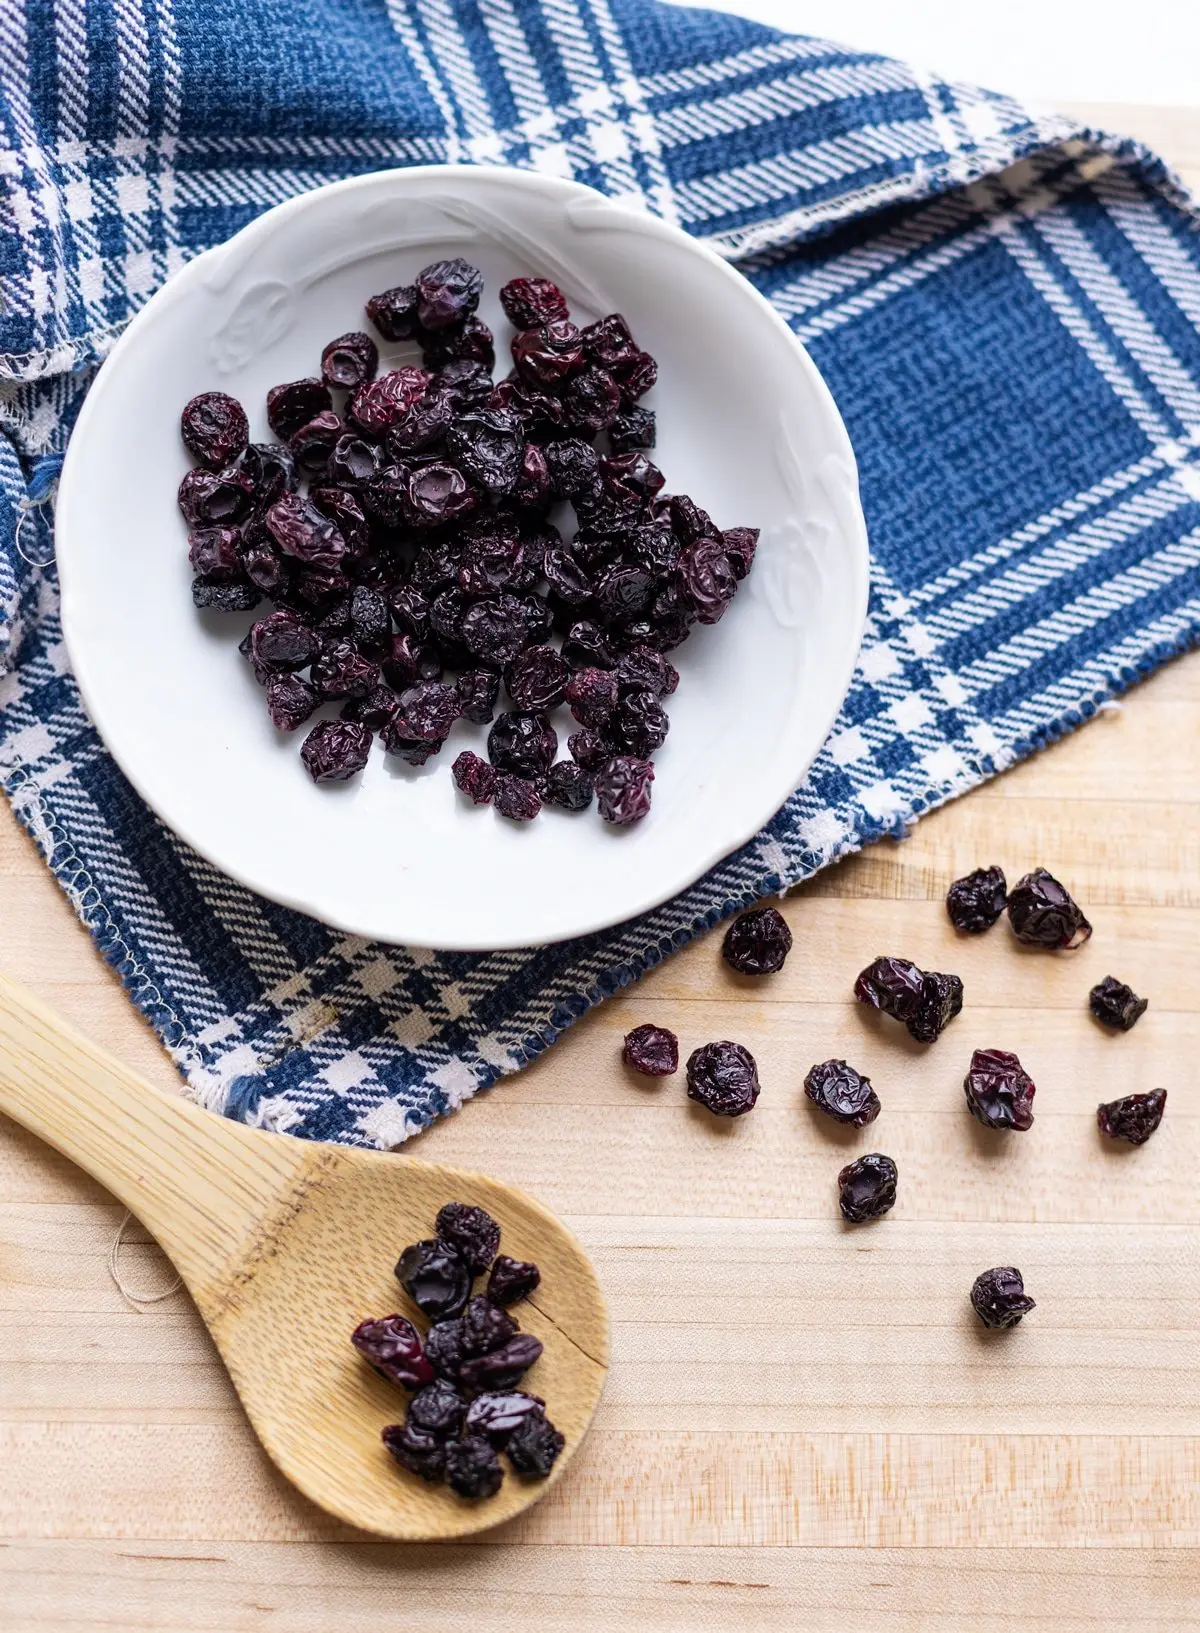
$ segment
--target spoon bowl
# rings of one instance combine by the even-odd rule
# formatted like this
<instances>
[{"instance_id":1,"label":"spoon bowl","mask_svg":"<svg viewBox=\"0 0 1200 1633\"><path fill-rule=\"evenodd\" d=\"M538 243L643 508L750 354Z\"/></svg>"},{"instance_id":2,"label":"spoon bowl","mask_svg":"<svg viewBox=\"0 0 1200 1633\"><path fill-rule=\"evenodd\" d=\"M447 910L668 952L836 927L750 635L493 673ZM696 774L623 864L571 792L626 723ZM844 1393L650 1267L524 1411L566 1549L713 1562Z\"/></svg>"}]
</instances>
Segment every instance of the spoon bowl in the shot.
<instances>
[{"instance_id":1,"label":"spoon bowl","mask_svg":"<svg viewBox=\"0 0 1200 1633\"><path fill-rule=\"evenodd\" d=\"M259 1439L276 1465L309 1499L347 1524L380 1536L415 1541L457 1539L510 1519L537 1501L560 1476L586 1432L604 1385L609 1331L603 1296L585 1251L550 1212L516 1189L485 1176L400 1156L298 1141L244 1127L162 1094L92 1044L16 984L0 977L0 1110L52 1144L103 1183L142 1220L174 1262L208 1327ZM483 1206L501 1225L503 1252L539 1264L542 1285L510 1312L545 1348L520 1385L543 1398L566 1443L548 1479L527 1482L509 1471L497 1496L473 1504L398 1467L380 1442L381 1428L404 1418L408 1394L375 1374L350 1346L350 1332L364 1318L401 1312L423 1329L428 1323L395 1281L392 1268L403 1245L431 1235L437 1210L450 1199Z\"/></svg>"}]
</instances>

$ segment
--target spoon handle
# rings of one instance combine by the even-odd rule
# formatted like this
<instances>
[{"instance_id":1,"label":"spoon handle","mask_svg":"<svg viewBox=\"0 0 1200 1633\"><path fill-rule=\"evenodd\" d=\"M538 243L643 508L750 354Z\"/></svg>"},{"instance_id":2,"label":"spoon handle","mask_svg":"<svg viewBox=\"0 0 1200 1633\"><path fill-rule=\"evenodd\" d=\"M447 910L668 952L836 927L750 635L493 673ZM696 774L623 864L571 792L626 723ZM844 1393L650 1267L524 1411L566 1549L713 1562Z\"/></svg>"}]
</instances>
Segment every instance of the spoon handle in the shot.
<instances>
[{"instance_id":1,"label":"spoon handle","mask_svg":"<svg viewBox=\"0 0 1200 1633\"><path fill-rule=\"evenodd\" d=\"M161 1092L92 1043L22 986L0 975L0 1110L84 1168L131 1209L162 1244L191 1288L228 1268L271 1206L312 1157L300 1144L242 1127Z\"/></svg>"}]
</instances>

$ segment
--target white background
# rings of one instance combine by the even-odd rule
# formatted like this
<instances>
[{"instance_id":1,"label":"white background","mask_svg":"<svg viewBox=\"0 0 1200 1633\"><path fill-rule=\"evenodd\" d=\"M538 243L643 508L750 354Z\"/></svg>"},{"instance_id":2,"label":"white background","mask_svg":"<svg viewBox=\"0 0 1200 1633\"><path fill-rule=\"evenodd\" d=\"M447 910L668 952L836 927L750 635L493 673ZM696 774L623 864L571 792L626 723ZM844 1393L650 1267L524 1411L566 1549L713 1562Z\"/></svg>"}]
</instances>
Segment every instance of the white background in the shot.
<instances>
[{"instance_id":1,"label":"white background","mask_svg":"<svg viewBox=\"0 0 1200 1633\"><path fill-rule=\"evenodd\" d=\"M1200 0L1009 0L987 5L971 0L707 0L708 5L784 29L818 35L853 46L904 58L953 79L969 81L1012 94L1048 109L1060 102L1104 101L1190 107L1200 103Z\"/></svg>"}]
</instances>

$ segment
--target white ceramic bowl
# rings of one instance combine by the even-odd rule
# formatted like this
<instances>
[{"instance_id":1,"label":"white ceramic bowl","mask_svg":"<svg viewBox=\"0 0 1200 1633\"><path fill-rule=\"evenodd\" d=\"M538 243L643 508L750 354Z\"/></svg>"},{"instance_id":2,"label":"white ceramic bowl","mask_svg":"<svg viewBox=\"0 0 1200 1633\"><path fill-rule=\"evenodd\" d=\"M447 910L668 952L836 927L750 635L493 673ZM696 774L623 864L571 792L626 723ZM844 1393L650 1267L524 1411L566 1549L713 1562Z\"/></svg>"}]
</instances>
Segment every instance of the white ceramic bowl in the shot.
<instances>
[{"instance_id":1,"label":"white ceramic bowl","mask_svg":"<svg viewBox=\"0 0 1200 1633\"><path fill-rule=\"evenodd\" d=\"M570 182L505 169L432 167L381 172L321 188L275 208L174 276L132 323L93 384L70 444L57 503L57 548L68 650L90 714L124 772L160 817L200 853L252 890L346 930L391 942L461 949L497 949L565 939L628 919L678 892L762 827L802 779L834 721L855 665L867 603L867 545L853 456L840 416L814 364L769 305L737 272L681 231ZM447 255L465 255L486 277L481 315L493 326L502 358L511 333L496 294L516 274L547 274L562 286L580 323L620 310L661 368L647 403L659 412L657 452L670 492L688 492L723 526L760 525L758 561L726 617L671 654L681 673L647 819L628 830L552 810L520 827L459 797L448 768L462 746L484 751L484 731L461 722L440 756L417 772L374 750L365 772L350 784L314 786L297 757L303 734L278 735L237 643L251 619L195 612L176 487L189 462L178 438L179 409L196 392L221 388L246 404L254 440L269 440L263 401L269 385L316 372L327 339L363 325L364 298ZM383 367L392 366L408 348L383 348Z\"/></svg>"}]
</instances>

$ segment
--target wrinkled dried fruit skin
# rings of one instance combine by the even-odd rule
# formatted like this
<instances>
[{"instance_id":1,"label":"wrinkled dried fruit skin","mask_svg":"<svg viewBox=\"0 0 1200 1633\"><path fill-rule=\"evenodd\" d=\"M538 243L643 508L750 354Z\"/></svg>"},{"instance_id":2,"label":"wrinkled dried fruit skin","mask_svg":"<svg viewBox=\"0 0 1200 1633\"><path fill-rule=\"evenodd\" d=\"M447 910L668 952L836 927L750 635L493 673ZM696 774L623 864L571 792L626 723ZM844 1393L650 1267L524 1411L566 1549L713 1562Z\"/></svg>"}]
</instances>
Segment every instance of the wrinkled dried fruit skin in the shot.
<instances>
[{"instance_id":1,"label":"wrinkled dried fruit skin","mask_svg":"<svg viewBox=\"0 0 1200 1633\"><path fill-rule=\"evenodd\" d=\"M1021 879L1008 895L1007 908L1010 922L1017 939L1028 945L1069 950L1076 948L1091 936L1092 927L1065 888L1044 869L1037 869Z\"/></svg>"},{"instance_id":2,"label":"wrinkled dried fruit skin","mask_svg":"<svg viewBox=\"0 0 1200 1633\"><path fill-rule=\"evenodd\" d=\"M470 750L464 750L456 758L451 769L456 786L476 805L486 805L491 803L495 790L497 774L494 767Z\"/></svg>"},{"instance_id":3,"label":"wrinkled dried fruit skin","mask_svg":"<svg viewBox=\"0 0 1200 1633\"><path fill-rule=\"evenodd\" d=\"M858 1001L880 1010L891 1017L903 1021L909 1020L916 1012L921 1000L922 973L915 964L901 958L879 957L859 974L855 982L854 995Z\"/></svg>"},{"instance_id":4,"label":"wrinkled dried fruit skin","mask_svg":"<svg viewBox=\"0 0 1200 1633\"><path fill-rule=\"evenodd\" d=\"M244 582L228 583L223 581L217 582L198 577L192 580L192 598L196 609L226 612L243 612L253 609L260 601L260 593L256 586Z\"/></svg>"},{"instance_id":5,"label":"wrinkled dried fruit skin","mask_svg":"<svg viewBox=\"0 0 1200 1633\"><path fill-rule=\"evenodd\" d=\"M494 1303L506 1307L526 1297L540 1285L540 1272L535 1264L514 1259L506 1255L499 1255L492 1266L487 1285L487 1296Z\"/></svg>"},{"instance_id":6,"label":"wrinkled dried fruit skin","mask_svg":"<svg viewBox=\"0 0 1200 1633\"><path fill-rule=\"evenodd\" d=\"M506 592L483 598L473 604L464 616L462 624L462 640L470 653L486 665L500 667L510 662L533 638L529 608L522 599Z\"/></svg>"},{"instance_id":7,"label":"wrinkled dried fruit skin","mask_svg":"<svg viewBox=\"0 0 1200 1633\"><path fill-rule=\"evenodd\" d=\"M581 336L585 352L589 361L607 368L632 362L639 356L639 349L626 320L620 313L612 313L585 327Z\"/></svg>"},{"instance_id":8,"label":"wrinkled dried fruit skin","mask_svg":"<svg viewBox=\"0 0 1200 1633\"><path fill-rule=\"evenodd\" d=\"M348 698L341 711L343 719L359 721L373 731L380 731L394 721L398 704L395 694L387 687L381 685L374 688L362 698Z\"/></svg>"},{"instance_id":9,"label":"wrinkled dried fruit skin","mask_svg":"<svg viewBox=\"0 0 1200 1633\"><path fill-rule=\"evenodd\" d=\"M567 423L572 431L590 437L594 436L605 430L617 416L621 403L621 391L614 379L605 370L595 367L586 367L569 379L562 393L562 401Z\"/></svg>"},{"instance_id":10,"label":"wrinkled dried fruit skin","mask_svg":"<svg viewBox=\"0 0 1200 1633\"><path fill-rule=\"evenodd\" d=\"M328 387L321 379L307 378L278 385L268 390L266 402L268 424L276 437L282 442L288 442L293 434L318 414L331 410L333 405Z\"/></svg>"},{"instance_id":11,"label":"wrinkled dried fruit skin","mask_svg":"<svg viewBox=\"0 0 1200 1633\"><path fill-rule=\"evenodd\" d=\"M980 934L990 928L1003 914L1007 900L1005 875L997 865L984 869L978 869L953 883L946 896L947 913L956 929L968 934Z\"/></svg>"},{"instance_id":12,"label":"wrinkled dried fruit skin","mask_svg":"<svg viewBox=\"0 0 1200 1633\"><path fill-rule=\"evenodd\" d=\"M700 538L680 551L675 568L677 586L686 603L694 612L701 623L714 624L723 616L734 596L738 583L720 540Z\"/></svg>"},{"instance_id":13,"label":"wrinkled dried fruit skin","mask_svg":"<svg viewBox=\"0 0 1200 1633\"><path fill-rule=\"evenodd\" d=\"M479 1294L470 1299L461 1318L462 1349L465 1357L473 1358L495 1352L508 1342L519 1330L517 1322L485 1295Z\"/></svg>"},{"instance_id":14,"label":"wrinkled dried fruit skin","mask_svg":"<svg viewBox=\"0 0 1200 1633\"><path fill-rule=\"evenodd\" d=\"M313 480L324 476L336 445L343 439L344 425L339 416L332 412L324 412L302 426L290 437L289 446L297 470L304 476Z\"/></svg>"},{"instance_id":15,"label":"wrinkled dried fruit skin","mask_svg":"<svg viewBox=\"0 0 1200 1633\"><path fill-rule=\"evenodd\" d=\"M804 1082L806 1095L819 1108L837 1121L860 1128L867 1126L877 1118L881 1109L881 1103L868 1078L862 1076L843 1059L831 1059L812 1066Z\"/></svg>"},{"instance_id":16,"label":"wrinkled dried fruit skin","mask_svg":"<svg viewBox=\"0 0 1200 1633\"><path fill-rule=\"evenodd\" d=\"M699 1102L715 1115L729 1117L744 1115L752 1109L758 1097L760 1087L754 1058L744 1046L725 1039L699 1047L687 1060L687 1097Z\"/></svg>"},{"instance_id":17,"label":"wrinkled dried fruit skin","mask_svg":"<svg viewBox=\"0 0 1200 1633\"><path fill-rule=\"evenodd\" d=\"M1024 1070L1015 1054L999 1050L975 1050L964 1083L967 1103L973 1117L986 1127L1003 1130L1027 1131L1033 1124L1032 1103L1036 1092L1034 1083Z\"/></svg>"},{"instance_id":18,"label":"wrinkled dried fruit skin","mask_svg":"<svg viewBox=\"0 0 1200 1633\"><path fill-rule=\"evenodd\" d=\"M620 749L646 760L661 747L669 732L669 720L667 714L653 694L644 690L634 690L621 696L606 725L606 732Z\"/></svg>"},{"instance_id":19,"label":"wrinkled dried fruit skin","mask_svg":"<svg viewBox=\"0 0 1200 1633\"><path fill-rule=\"evenodd\" d=\"M418 326L417 309L419 296L415 285L395 287L372 297L366 303L367 315L381 335L390 342L397 343L414 338Z\"/></svg>"},{"instance_id":20,"label":"wrinkled dried fruit skin","mask_svg":"<svg viewBox=\"0 0 1200 1633\"><path fill-rule=\"evenodd\" d=\"M196 530L189 534L189 563L194 573L214 583L220 582L233 583L243 578L242 562L238 549L241 539L241 532L235 528L210 527Z\"/></svg>"},{"instance_id":21,"label":"wrinkled dried fruit skin","mask_svg":"<svg viewBox=\"0 0 1200 1633\"><path fill-rule=\"evenodd\" d=\"M839 1205L842 1216L849 1223L862 1223L881 1217L895 1205L898 1174L895 1163L883 1154L869 1153L846 1165L838 1174Z\"/></svg>"},{"instance_id":22,"label":"wrinkled dried fruit skin","mask_svg":"<svg viewBox=\"0 0 1200 1633\"><path fill-rule=\"evenodd\" d=\"M311 685L296 674L272 675L267 681L266 698L269 715L276 729L286 732L294 731L309 718L319 704L319 697Z\"/></svg>"},{"instance_id":23,"label":"wrinkled dried fruit skin","mask_svg":"<svg viewBox=\"0 0 1200 1633\"><path fill-rule=\"evenodd\" d=\"M589 620L580 620L570 626L561 648L562 655L572 669L591 667L611 669L616 667L618 655L613 649L605 633L594 623Z\"/></svg>"},{"instance_id":24,"label":"wrinkled dried fruit skin","mask_svg":"<svg viewBox=\"0 0 1200 1633\"><path fill-rule=\"evenodd\" d=\"M514 1471L526 1478L545 1478L565 1445L565 1437L541 1414L528 1414L509 1436L506 1449Z\"/></svg>"},{"instance_id":25,"label":"wrinkled dried fruit skin","mask_svg":"<svg viewBox=\"0 0 1200 1633\"><path fill-rule=\"evenodd\" d=\"M325 645L319 658L313 663L311 672L314 685L324 699L365 698L379 684L379 667L362 654L352 640L344 638L331 641Z\"/></svg>"},{"instance_id":26,"label":"wrinkled dried fruit skin","mask_svg":"<svg viewBox=\"0 0 1200 1633\"><path fill-rule=\"evenodd\" d=\"M643 819L648 814L651 803L651 785L654 779L654 765L648 760L634 756L614 755L594 774L594 789L601 817L607 822L620 826L626 826Z\"/></svg>"},{"instance_id":27,"label":"wrinkled dried fruit skin","mask_svg":"<svg viewBox=\"0 0 1200 1633\"><path fill-rule=\"evenodd\" d=\"M498 1251L501 1233L499 1224L482 1207L456 1202L449 1202L440 1209L435 1220L435 1233L456 1249L473 1273L480 1274L488 1268Z\"/></svg>"},{"instance_id":28,"label":"wrinkled dried fruit skin","mask_svg":"<svg viewBox=\"0 0 1200 1633\"><path fill-rule=\"evenodd\" d=\"M416 280L418 322L426 329L441 330L462 322L477 308L483 285L482 273L461 258L453 258L430 264L418 273Z\"/></svg>"},{"instance_id":29,"label":"wrinkled dried fruit skin","mask_svg":"<svg viewBox=\"0 0 1200 1633\"><path fill-rule=\"evenodd\" d=\"M485 1438L495 1449L502 1449L516 1428L530 1416L543 1416L545 1403L538 1397L522 1391L510 1391L505 1393L491 1392L478 1395L467 1410L465 1425L466 1434Z\"/></svg>"},{"instance_id":30,"label":"wrinkled dried fruit skin","mask_svg":"<svg viewBox=\"0 0 1200 1633\"><path fill-rule=\"evenodd\" d=\"M424 1352L419 1334L413 1325L402 1315L394 1314L386 1317L365 1320L352 1332L351 1341L360 1354L379 1372L393 1382L409 1390L420 1390L433 1381L433 1369Z\"/></svg>"},{"instance_id":31,"label":"wrinkled dried fruit skin","mask_svg":"<svg viewBox=\"0 0 1200 1633\"><path fill-rule=\"evenodd\" d=\"M675 693L679 680L678 672L662 653L646 646L637 646L622 656L617 666L617 677L621 693L634 690L646 690L659 698Z\"/></svg>"},{"instance_id":32,"label":"wrinkled dried fruit skin","mask_svg":"<svg viewBox=\"0 0 1200 1633\"><path fill-rule=\"evenodd\" d=\"M189 528L235 525L249 517L253 499L253 488L249 479L233 465L219 472L194 469L187 472L180 482L177 496L179 507Z\"/></svg>"},{"instance_id":33,"label":"wrinkled dried fruit skin","mask_svg":"<svg viewBox=\"0 0 1200 1633\"><path fill-rule=\"evenodd\" d=\"M450 361L467 360L479 362L490 370L495 362L494 338L490 329L476 314L471 314L462 324L436 331L422 329L419 336L421 342L423 363L430 369L439 369Z\"/></svg>"},{"instance_id":34,"label":"wrinkled dried fruit skin","mask_svg":"<svg viewBox=\"0 0 1200 1633\"><path fill-rule=\"evenodd\" d=\"M1094 1017L1108 1028L1115 1030L1129 1031L1148 1007L1148 1000L1137 997L1129 986L1107 975L1102 981L1092 988L1089 994L1089 1007Z\"/></svg>"},{"instance_id":35,"label":"wrinkled dried fruit skin","mask_svg":"<svg viewBox=\"0 0 1200 1633\"><path fill-rule=\"evenodd\" d=\"M516 329L521 330L533 328L545 323L566 320L569 316L568 304L561 290L548 279L537 277L512 279L499 290L499 298L505 314Z\"/></svg>"},{"instance_id":36,"label":"wrinkled dried fruit skin","mask_svg":"<svg viewBox=\"0 0 1200 1633\"><path fill-rule=\"evenodd\" d=\"M499 691L500 677L493 670L465 670L459 674L457 682L462 716L476 724L487 724L493 720Z\"/></svg>"},{"instance_id":37,"label":"wrinkled dried fruit skin","mask_svg":"<svg viewBox=\"0 0 1200 1633\"><path fill-rule=\"evenodd\" d=\"M501 1392L516 1387L524 1373L535 1364L543 1350L542 1342L530 1334L518 1333L497 1349L464 1361L460 1368L460 1379L466 1388Z\"/></svg>"},{"instance_id":38,"label":"wrinkled dried fruit skin","mask_svg":"<svg viewBox=\"0 0 1200 1633\"><path fill-rule=\"evenodd\" d=\"M573 499L590 488L598 477L599 457L590 443L577 437L570 437L547 444L545 454L552 492L556 498Z\"/></svg>"},{"instance_id":39,"label":"wrinkled dried fruit skin","mask_svg":"<svg viewBox=\"0 0 1200 1633\"><path fill-rule=\"evenodd\" d=\"M555 763L538 785L543 803L574 813L582 812L592 804L594 797L594 785L591 777L576 761L568 760Z\"/></svg>"},{"instance_id":40,"label":"wrinkled dried fruit skin","mask_svg":"<svg viewBox=\"0 0 1200 1633\"><path fill-rule=\"evenodd\" d=\"M611 716L617 704L619 693L619 678L615 671L592 667L575 670L565 687L565 698L575 719L582 725L595 728L603 727Z\"/></svg>"},{"instance_id":41,"label":"wrinkled dried fruit skin","mask_svg":"<svg viewBox=\"0 0 1200 1633\"><path fill-rule=\"evenodd\" d=\"M471 1274L468 1265L454 1248L437 1237L420 1241L405 1248L395 1267L395 1276L416 1305L435 1323L460 1315L470 1294Z\"/></svg>"},{"instance_id":42,"label":"wrinkled dried fruit skin","mask_svg":"<svg viewBox=\"0 0 1200 1633\"><path fill-rule=\"evenodd\" d=\"M423 682L400 693L396 725L398 733L407 738L423 742L441 742L448 735L459 715L459 700L456 686L441 682Z\"/></svg>"},{"instance_id":43,"label":"wrinkled dried fruit skin","mask_svg":"<svg viewBox=\"0 0 1200 1633\"><path fill-rule=\"evenodd\" d=\"M339 567L346 553L345 542L337 526L312 503L295 494L288 493L275 502L266 513L265 520L268 531L281 552L308 566L335 569Z\"/></svg>"},{"instance_id":44,"label":"wrinkled dried fruit skin","mask_svg":"<svg viewBox=\"0 0 1200 1633\"><path fill-rule=\"evenodd\" d=\"M668 1029L647 1023L633 1029L624 1037L623 1058L626 1065L643 1075L658 1077L673 1075L678 1069L679 1059L678 1037Z\"/></svg>"},{"instance_id":45,"label":"wrinkled dried fruit skin","mask_svg":"<svg viewBox=\"0 0 1200 1633\"><path fill-rule=\"evenodd\" d=\"M411 408L425 396L431 378L427 370L409 365L390 371L362 384L350 398L349 413L355 423L370 435L379 438L403 420Z\"/></svg>"},{"instance_id":46,"label":"wrinkled dried fruit skin","mask_svg":"<svg viewBox=\"0 0 1200 1633\"><path fill-rule=\"evenodd\" d=\"M440 1483L444 1477L446 1454L446 1442L441 1438L410 1424L387 1425L381 1432L381 1438L388 1451L400 1466L431 1484Z\"/></svg>"},{"instance_id":47,"label":"wrinkled dried fruit skin","mask_svg":"<svg viewBox=\"0 0 1200 1633\"><path fill-rule=\"evenodd\" d=\"M353 390L375 376L378 365L378 349L371 337L360 331L345 334L328 343L322 351L322 379L328 387Z\"/></svg>"},{"instance_id":48,"label":"wrinkled dried fruit skin","mask_svg":"<svg viewBox=\"0 0 1200 1633\"><path fill-rule=\"evenodd\" d=\"M1097 1121L1101 1132L1110 1138L1123 1139L1134 1145L1145 1143L1161 1124L1168 1092L1162 1088L1144 1094L1133 1094L1113 1102L1100 1104L1097 1109Z\"/></svg>"},{"instance_id":49,"label":"wrinkled dried fruit skin","mask_svg":"<svg viewBox=\"0 0 1200 1633\"><path fill-rule=\"evenodd\" d=\"M558 744L557 735L546 714L505 712L496 719L488 735L488 756L497 769L531 780L544 775L553 763Z\"/></svg>"},{"instance_id":50,"label":"wrinkled dried fruit skin","mask_svg":"<svg viewBox=\"0 0 1200 1633\"><path fill-rule=\"evenodd\" d=\"M462 1345L462 1326L459 1317L435 1322L425 1336L425 1354L434 1372L440 1376L451 1381L457 1380L464 1356Z\"/></svg>"},{"instance_id":51,"label":"wrinkled dried fruit skin","mask_svg":"<svg viewBox=\"0 0 1200 1633\"><path fill-rule=\"evenodd\" d=\"M297 671L306 667L319 655L321 642L315 632L297 614L278 610L252 625L248 635L248 655L257 678L264 684L270 673Z\"/></svg>"},{"instance_id":52,"label":"wrinkled dried fruit skin","mask_svg":"<svg viewBox=\"0 0 1200 1633\"><path fill-rule=\"evenodd\" d=\"M499 772L497 776L493 798L493 804L498 813L513 821L524 822L534 820L541 810L541 797L534 783L511 773Z\"/></svg>"},{"instance_id":53,"label":"wrinkled dried fruit skin","mask_svg":"<svg viewBox=\"0 0 1200 1633\"><path fill-rule=\"evenodd\" d=\"M452 1384L445 1380L435 1379L411 1397L405 1422L422 1432L445 1439L455 1436L462 1426L467 1411L467 1401Z\"/></svg>"},{"instance_id":54,"label":"wrinkled dried fruit skin","mask_svg":"<svg viewBox=\"0 0 1200 1633\"><path fill-rule=\"evenodd\" d=\"M656 417L653 411L636 406L625 408L608 427L609 444L614 453L630 452L654 447L656 440Z\"/></svg>"},{"instance_id":55,"label":"wrinkled dried fruit skin","mask_svg":"<svg viewBox=\"0 0 1200 1633\"><path fill-rule=\"evenodd\" d=\"M535 389L555 390L567 377L582 366L583 354L579 330L568 320L556 320L516 334L510 345L517 372L524 382Z\"/></svg>"},{"instance_id":56,"label":"wrinkled dried fruit skin","mask_svg":"<svg viewBox=\"0 0 1200 1633\"><path fill-rule=\"evenodd\" d=\"M447 440L450 454L470 482L493 496L504 494L512 489L521 473L524 448L524 433L519 419L508 411L484 408L461 416L452 427Z\"/></svg>"},{"instance_id":57,"label":"wrinkled dried fruit skin","mask_svg":"<svg viewBox=\"0 0 1200 1633\"><path fill-rule=\"evenodd\" d=\"M568 736L567 744L569 752L578 765L586 772L595 773L604 765L611 756L611 745L597 731L590 728L585 728Z\"/></svg>"},{"instance_id":58,"label":"wrinkled dried fruit skin","mask_svg":"<svg viewBox=\"0 0 1200 1633\"><path fill-rule=\"evenodd\" d=\"M526 714L546 714L563 702L571 672L558 653L548 646L533 646L525 649L514 658L505 671L505 685L510 697L517 709Z\"/></svg>"},{"instance_id":59,"label":"wrinkled dried fruit skin","mask_svg":"<svg viewBox=\"0 0 1200 1633\"><path fill-rule=\"evenodd\" d=\"M963 997L963 983L957 975L927 972L923 975L921 997L916 1013L905 1023L910 1034L917 1042L930 1043L936 1040L946 1025L961 1012Z\"/></svg>"},{"instance_id":60,"label":"wrinkled dried fruit skin","mask_svg":"<svg viewBox=\"0 0 1200 1633\"><path fill-rule=\"evenodd\" d=\"M500 1488L503 1481L503 1471L495 1452L486 1440L476 1437L469 1437L447 1445L445 1455L445 1469L446 1481L457 1495L467 1500L479 1500L493 1496Z\"/></svg>"},{"instance_id":61,"label":"wrinkled dried fruit skin","mask_svg":"<svg viewBox=\"0 0 1200 1633\"><path fill-rule=\"evenodd\" d=\"M759 976L775 973L781 969L793 944L792 932L781 914L773 907L763 907L743 914L731 924L724 937L722 953L725 962L739 974Z\"/></svg>"},{"instance_id":62,"label":"wrinkled dried fruit skin","mask_svg":"<svg viewBox=\"0 0 1200 1633\"><path fill-rule=\"evenodd\" d=\"M478 504L476 495L461 472L447 463L438 462L418 468L409 474L405 490L407 520L415 527L429 527L451 522L472 512Z\"/></svg>"},{"instance_id":63,"label":"wrinkled dried fruit skin","mask_svg":"<svg viewBox=\"0 0 1200 1633\"><path fill-rule=\"evenodd\" d=\"M181 417L181 436L186 447L198 464L213 472L219 471L236 459L248 445L249 435L248 419L242 405L234 398L222 392L205 392L191 399L184 407Z\"/></svg>"},{"instance_id":64,"label":"wrinkled dried fruit skin","mask_svg":"<svg viewBox=\"0 0 1200 1633\"><path fill-rule=\"evenodd\" d=\"M752 567L760 534L759 528L742 528L725 529L721 536L726 555L735 578L740 582L747 577Z\"/></svg>"},{"instance_id":65,"label":"wrinkled dried fruit skin","mask_svg":"<svg viewBox=\"0 0 1200 1633\"><path fill-rule=\"evenodd\" d=\"M440 753L444 740L417 739L407 737L400 728L398 723L394 718L381 730L380 735L385 751L416 767L422 766L431 758Z\"/></svg>"},{"instance_id":66,"label":"wrinkled dried fruit skin","mask_svg":"<svg viewBox=\"0 0 1200 1633\"><path fill-rule=\"evenodd\" d=\"M373 735L365 725L352 720L321 721L309 734L301 748L301 758L314 782L345 781L359 773L367 763Z\"/></svg>"},{"instance_id":67,"label":"wrinkled dried fruit skin","mask_svg":"<svg viewBox=\"0 0 1200 1633\"><path fill-rule=\"evenodd\" d=\"M995 1267L980 1274L972 1285L970 1296L972 1306L983 1324L990 1329L1005 1329L1019 1323L1024 1315L1035 1308L1035 1301L1025 1294L1022 1274L1014 1267Z\"/></svg>"}]
</instances>

